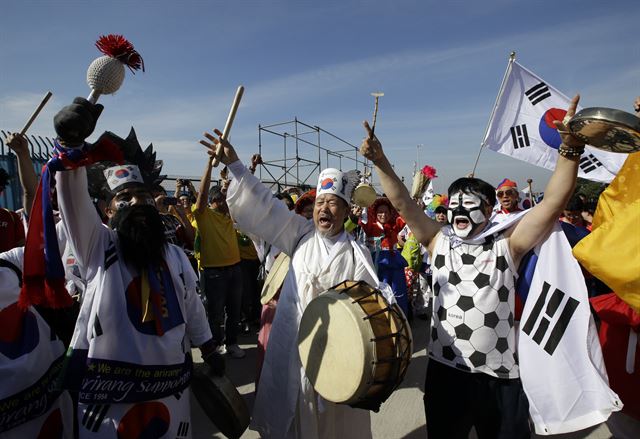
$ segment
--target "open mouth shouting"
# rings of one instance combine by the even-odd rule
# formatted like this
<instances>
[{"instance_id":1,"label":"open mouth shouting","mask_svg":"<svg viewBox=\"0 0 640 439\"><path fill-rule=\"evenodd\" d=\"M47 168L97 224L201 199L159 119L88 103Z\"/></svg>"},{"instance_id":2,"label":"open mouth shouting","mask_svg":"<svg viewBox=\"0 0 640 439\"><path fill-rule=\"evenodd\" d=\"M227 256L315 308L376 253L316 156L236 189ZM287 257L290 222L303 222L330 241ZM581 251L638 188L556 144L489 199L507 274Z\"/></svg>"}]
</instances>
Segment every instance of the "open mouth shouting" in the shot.
<instances>
[{"instance_id":1,"label":"open mouth shouting","mask_svg":"<svg viewBox=\"0 0 640 439\"><path fill-rule=\"evenodd\" d=\"M465 230L470 227L471 227L471 224L468 217L464 216L456 216L454 219L454 226L459 230Z\"/></svg>"},{"instance_id":2,"label":"open mouth shouting","mask_svg":"<svg viewBox=\"0 0 640 439\"><path fill-rule=\"evenodd\" d=\"M330 230L332 227L334 222L334 218L332 214L329 212L320 212L318 215L318 227L326 231Z\"/></svg>"}]
</instances>

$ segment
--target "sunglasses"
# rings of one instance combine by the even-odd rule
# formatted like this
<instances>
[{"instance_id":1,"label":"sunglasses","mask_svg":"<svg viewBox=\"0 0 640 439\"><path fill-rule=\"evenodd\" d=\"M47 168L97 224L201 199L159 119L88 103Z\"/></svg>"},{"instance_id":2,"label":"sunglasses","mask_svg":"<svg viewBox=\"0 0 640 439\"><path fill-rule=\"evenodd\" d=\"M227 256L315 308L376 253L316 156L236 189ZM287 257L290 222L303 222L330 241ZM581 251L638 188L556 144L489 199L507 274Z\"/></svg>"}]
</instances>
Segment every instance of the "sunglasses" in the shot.
<instances>
[{"instance_id":1,"label":"sunglasses","mask_svg":"<svg viewBox=\"0 0 640 439\"><path fill-rule=\"evenodd\" d=\"M496 195L500 198L506 195L507 196L515 196L516 194L516 192L512 190L508 190L504 191L497 191Z\"/></svg>"}]
</instances>

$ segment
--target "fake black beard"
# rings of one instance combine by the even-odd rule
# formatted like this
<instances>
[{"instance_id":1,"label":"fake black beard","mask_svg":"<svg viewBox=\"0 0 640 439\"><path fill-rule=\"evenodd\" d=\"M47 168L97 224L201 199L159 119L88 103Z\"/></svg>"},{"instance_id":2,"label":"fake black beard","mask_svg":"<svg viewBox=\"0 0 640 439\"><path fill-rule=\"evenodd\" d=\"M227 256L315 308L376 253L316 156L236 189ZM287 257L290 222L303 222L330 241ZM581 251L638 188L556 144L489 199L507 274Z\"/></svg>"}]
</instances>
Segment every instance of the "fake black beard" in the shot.
<instances>
[{"instance_id":1,"label":"fake black beard","mask_svg":"<svg viewBox=\"0 0 640 439\"><path fill-rule=\"evenodd\" d=\"M110 222L111 228L117 231L119 239L119 246L125 263L138 270L146 269L149 264L158 265L163 261L166 241L164 225L160 215L156 208L150 205L124 207L117 210Z\"/></svg>"}]
</instances>

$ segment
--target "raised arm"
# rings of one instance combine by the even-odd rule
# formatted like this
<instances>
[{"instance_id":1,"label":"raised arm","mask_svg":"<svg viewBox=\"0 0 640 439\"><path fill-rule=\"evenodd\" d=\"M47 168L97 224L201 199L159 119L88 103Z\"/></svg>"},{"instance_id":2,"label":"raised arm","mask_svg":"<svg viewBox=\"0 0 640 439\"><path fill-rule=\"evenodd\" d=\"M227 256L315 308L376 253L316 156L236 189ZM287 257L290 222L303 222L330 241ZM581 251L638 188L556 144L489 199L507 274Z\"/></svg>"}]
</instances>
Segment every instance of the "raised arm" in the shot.
<instances>
[{"instance_id":1,"label":"raised arm","mask_svg":"<svg viewBox=\"0 0 640 439\"><path fill-rule=\"evenodd\" d=\"M442 225L427 217L410 195L404 184L396 174L384 153L381 144L376 136L372 135L368 122L364 121L364 126L367 131L367 137L363 140L360 150L361 154L374 163L384 192L401 216L409 226L417 240L424 245L428 246L432 239L436 236Z\"/></svg>"},{"instance_id":2,"label":"raised arm","mask_svg":"<svg viewBox=\"0 0 640 439\"><path fill-rule=\"evenodd\" d=\"M584 142L572 135L562 121L553 121L563 141L559 148L559 154L556 166L544 192L545 196L541 202L531 209L517 225L510 231L509 244L511 253L515 263L519 263L524 254L545 239L562 212L575 189L578 167L581 155L584 151ZM572 100L567 111L565 121L574 115L579 101L579 95L576 95Z\"/></svg>"},{"instance_id":3,"label":"raised arm","mask_svg":"<svg viewBox=\"0 0 640 439\"><path fill-rule=\"evenodd\" d=\"M79 264L87 270L86 276L91 277L90 270L97 270L101 264L97 261L105 256L94 254L99 245L100 239L108 239L109 231L103 224L93 204L88 192L88 183L86 169L82 167L77 169L56 172L57 199L62 220L68 240L71 244ZM72 104L65 107L58 112L54 118L54 125L60 146L64 149L79 149L83 147L85 139L93 132L103 108L100 104L93 104L82 98L75 98Z\"/></svg>"},{"instance_id":4,"label":"raised arm","mask_svg":"<svg viewBox=\"0 0 640 439\"><path fill-rule=\"evenodd\" d=\"M6 140L8 146L17 156L19 178L23 193L23 205L27 218L30 214L37 187L39 181L29 154L28 142L25 136L15 133L11 133Z\"/></svg>"},{"instance_id":5,"label":"raised arm","mask_svg":"<svg viewBox=\"0 0 640 439\"><path fill-rule=\"evenodd\" d=\"M274 198L270 190L248 171L239 159L233 147L227 142L223 141L223 155L221 160L228 168L233 178L227 194L227 202L232 217L237 223L239 229L246 233L250 233L261 238L291 256L293 251L303 235L313 230L313 223L290 211L286 207L280 200ZM209 141L201 141L201 143L209 148L209 154L216 149L216 145L221 141L210 134L204 134ZM220 132L216 130L216 135L221 136Z\"/></svg>"},{"instance_id":6,"label":"raised arm","mask_svg":"<svg viewBox=\"0 0 640 439\"><path fill-rule=\"evenodd\" d=\"M255 172L257 168L257 166L263 163L262 158L260 154L257 153L252 155L250 165L248 169L251 174L255 174Z\"/></svg>"},{"instance_id":7,"label":"raised arm","mask_svg":"<svg viewBox=\"0 0 640 439\"><path fill-rule=\"evenodd\" d=\"M202 214L207 207L208 203L208 196L210 187L211 173L213 160L213 156L210 155L207 161L204 173L201 179L200 184L199 190L196 198L195 209L198 213Z\"/></svg>"}]
</instances>

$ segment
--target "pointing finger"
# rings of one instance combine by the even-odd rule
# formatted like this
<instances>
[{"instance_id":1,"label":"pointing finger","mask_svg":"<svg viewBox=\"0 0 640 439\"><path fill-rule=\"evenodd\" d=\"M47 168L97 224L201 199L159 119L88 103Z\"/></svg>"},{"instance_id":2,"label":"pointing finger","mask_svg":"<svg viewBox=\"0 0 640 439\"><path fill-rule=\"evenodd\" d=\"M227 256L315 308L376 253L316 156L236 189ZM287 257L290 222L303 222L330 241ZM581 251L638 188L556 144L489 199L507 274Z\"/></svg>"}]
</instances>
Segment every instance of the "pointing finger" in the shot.
<instances>
[{"instance_id":1,"label":"pointing finger","mask_svg":"<svg viewBox=\"0 0 640 439\"><path fill-rule=\"evenodd\" d=\"M575 115L578 103L580 99L580 95L576 94L571 101L567 110L567 115L568 117L572 117Z\"/></svg>"},{"instance_id":2,"label":"pointing finger","mask_svg":"<svg viewBox=\"0 0 640 439\"><path fill-rule=\"evenodd\" d=\"M367 136L368 138L372 138L373 136L373 134L370 126L367 120L363 121L363 125L365 129L367 132Z\"/></svg>"}]
</instances>

